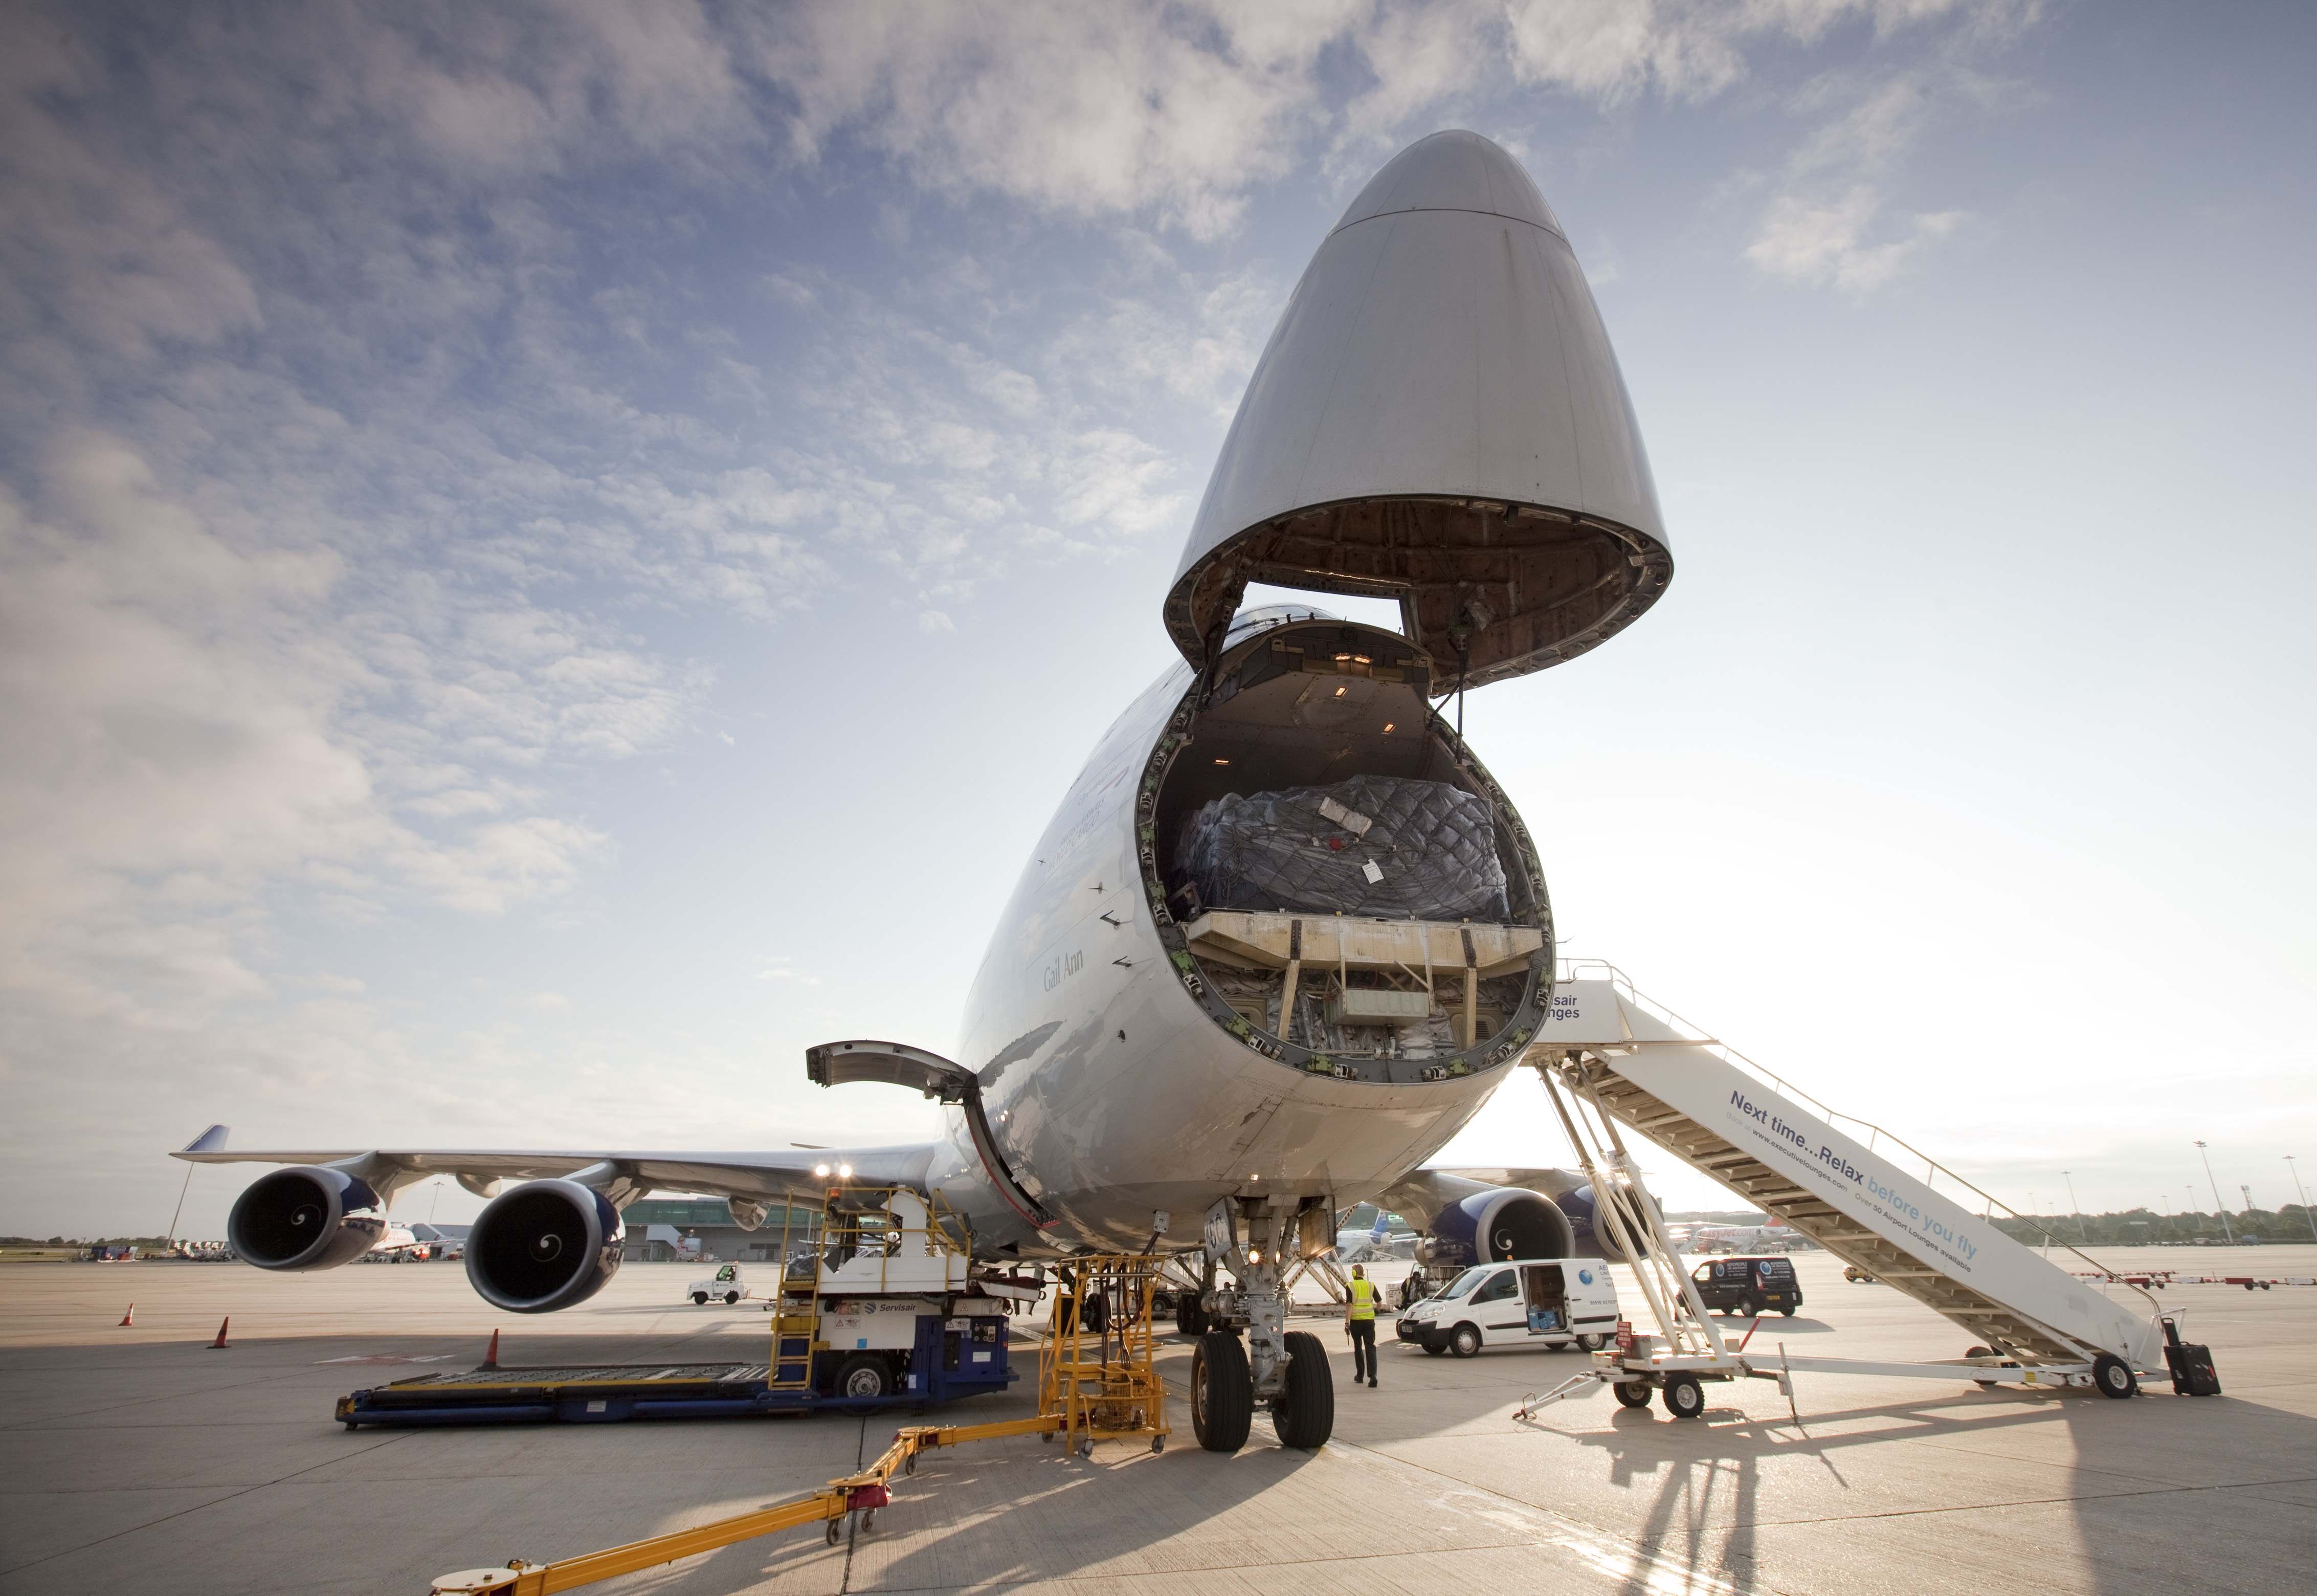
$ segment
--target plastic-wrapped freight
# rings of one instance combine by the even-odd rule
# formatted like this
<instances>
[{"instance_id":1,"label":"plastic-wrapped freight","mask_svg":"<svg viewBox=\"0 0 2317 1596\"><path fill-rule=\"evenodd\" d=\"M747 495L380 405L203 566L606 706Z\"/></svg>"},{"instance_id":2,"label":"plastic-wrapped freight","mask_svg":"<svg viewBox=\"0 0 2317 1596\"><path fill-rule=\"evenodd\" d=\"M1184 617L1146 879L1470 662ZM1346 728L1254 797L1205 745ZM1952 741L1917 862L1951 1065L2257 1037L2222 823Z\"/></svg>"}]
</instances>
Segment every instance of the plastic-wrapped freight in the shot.
<instances>
[{"instance_id":1,"label":"plastic-wrapped freight","mask_svg":"<svg viewBox=\"0 0 2317 1596\"><path fill-rule=\"evenodd\" d=\"M1507 918L1507 882L1496 847L1493 817L1487 801L1445 783L1364 775L1333 785L1217 798L1192 814L1179 835L1174 861L1177 876L1191 879L1205 909L1320 913L1405 919L1501 922Z\"/></svg>"}]
</instances>

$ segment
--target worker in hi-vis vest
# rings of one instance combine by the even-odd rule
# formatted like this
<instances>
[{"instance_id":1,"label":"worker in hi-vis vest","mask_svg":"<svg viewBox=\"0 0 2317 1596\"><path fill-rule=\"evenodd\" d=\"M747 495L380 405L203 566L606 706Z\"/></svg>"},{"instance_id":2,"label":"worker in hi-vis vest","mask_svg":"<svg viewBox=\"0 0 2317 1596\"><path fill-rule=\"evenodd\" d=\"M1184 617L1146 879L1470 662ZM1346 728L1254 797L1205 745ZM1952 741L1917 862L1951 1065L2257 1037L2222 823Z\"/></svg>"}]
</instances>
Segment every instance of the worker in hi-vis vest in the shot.
<instances>
[{"instance_id":1,"label":"worker in hi-vis vest","mask_svg":"<svg viewBox=\"0 0 2317 1596\"><path fill-rule=\"evenodd\" d=\"M1379 1296L1376 1286L1365 1278L1363 1265L1353 1265L1346 1304L1346 1324L1353 1349L1355 1385L1364 1378L1368 1386L1376 1387L1376 1307Z\"/></svg>"}]
</instances>

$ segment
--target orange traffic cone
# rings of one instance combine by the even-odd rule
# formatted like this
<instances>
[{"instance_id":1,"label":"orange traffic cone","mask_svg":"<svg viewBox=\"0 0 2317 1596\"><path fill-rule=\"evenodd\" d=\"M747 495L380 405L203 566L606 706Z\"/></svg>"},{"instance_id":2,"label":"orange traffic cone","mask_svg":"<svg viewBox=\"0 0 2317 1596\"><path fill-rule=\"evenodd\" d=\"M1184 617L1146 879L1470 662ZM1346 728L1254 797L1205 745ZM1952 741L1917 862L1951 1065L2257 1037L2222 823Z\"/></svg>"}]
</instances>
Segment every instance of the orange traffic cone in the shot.
<instances>
[{"instance_id":1,"label":"orange traffic cone","mask_svg":"<svg viewBox=\"0 0 2317 1596\"><path fill-rule=\"evenodd\" d=\"M227 1335L227 1331L229 1322L229 1314L221 1323L218 1335L208 1349L230 1349Z\"/></svg>"},{"instance_id":2,"label":"orange traffic cone","mask_svg":"<svg viewBox=\"0 0 2317 1596\"><path fill-rule=\"evenodd\" d=\"M132 1302L120 1323L120 1326L133 1326L133 1318L134 1305Z\"/></svg>"},{"instance_id":3,"label":"orange traffic cone","mask_svg":"<svg viewBox=\"0 0 2317 1596\"><path fill-rule=\"evenodd\" d=\"M498 1367L497 1363L500 1332L495 1327L490 1339L485 1358L479 1367L479 1370L497 1370Z\"/></svg>"}]
</instances>

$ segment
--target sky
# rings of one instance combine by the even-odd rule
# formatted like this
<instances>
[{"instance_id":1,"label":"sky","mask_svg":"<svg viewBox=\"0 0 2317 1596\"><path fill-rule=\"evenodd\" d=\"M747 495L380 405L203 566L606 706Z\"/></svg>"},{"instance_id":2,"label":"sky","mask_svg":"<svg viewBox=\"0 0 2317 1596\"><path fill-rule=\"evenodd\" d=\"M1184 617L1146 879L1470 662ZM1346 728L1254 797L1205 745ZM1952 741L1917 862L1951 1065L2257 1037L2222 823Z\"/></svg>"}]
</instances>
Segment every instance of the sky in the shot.
<instances>
[{"instance_id":1,"label":"sky","mask_svg":"<svg viewBox=\"0 0 2317 1596\"><path fill-rule=\"evenodd\" d=\"M1535 832L1565 942L1801 1089L1904 1136L2016 1207L2213 1206L2196 1139L2230 1207L2292 1200L2289 1153L2317 1174L2310 594L2315 13L2297 5L1845 0L718 6L12 5L0 29L0 1233L159 1233L184 1179L166 1152L220 1120L239 1146L775 1147L918 1140L934 1120L913 1093L807 1084L805 1046L866 1034L948 1050L984 942L1031 846L1102 730L1172 659L1158 605L1238 395L1297 276L1343 207L1392 152L1443 127L1483 132L1528 165L1587 268L1650 446L1677 570L1667 596L1605 649L1470 697L1466 729ZM1514 1080L1444 1161L1567 1163L1533 1080ZM250 1169L195 1173L176 1233L210 1237ZM1658 1159L1668 1207L1730 1206L1716 1187ZM464 1218L474 1199L416 1188L401 1211Z\"/></svg>"}]
</instances>

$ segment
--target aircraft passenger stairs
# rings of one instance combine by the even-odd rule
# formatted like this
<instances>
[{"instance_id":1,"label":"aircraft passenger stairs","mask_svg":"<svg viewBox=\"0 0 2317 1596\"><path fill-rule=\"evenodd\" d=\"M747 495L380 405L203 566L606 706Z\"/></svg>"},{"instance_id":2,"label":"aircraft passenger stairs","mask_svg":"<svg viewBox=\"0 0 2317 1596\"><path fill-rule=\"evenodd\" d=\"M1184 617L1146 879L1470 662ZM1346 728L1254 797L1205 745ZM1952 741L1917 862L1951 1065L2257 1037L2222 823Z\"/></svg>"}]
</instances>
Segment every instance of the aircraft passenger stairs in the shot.
<instances>
[{"instance_id":1,"label":"aircraft passenger stairs","mask_svg":"<svg viewBox=\"0 0 2317 1596\"><path fill-rule=\"evenodd\" d=\"M2153 1298L2133 1286L2084 1280L1996 1229L1990 1217L2000 1203L1883 1130L1832 1111L1713 1041L1683 1034L1677 1018L1650 1004L1614 968L1600 966L1601 978L1561 982L1555 989L1552 1014L1525 1059L1579 1099L1750 1200L1829 1252L1946 1316L1981 1343L2031 1364L2079 1365L2107 1350L2142 1368L2162 1367L2160 1313ZM1846 1118L1866 1136L1862 1143L1833 1125ZM2093 1273L2108 1274L2098 1262L2068 1248Z\"/></svg>"}]
</instances>

